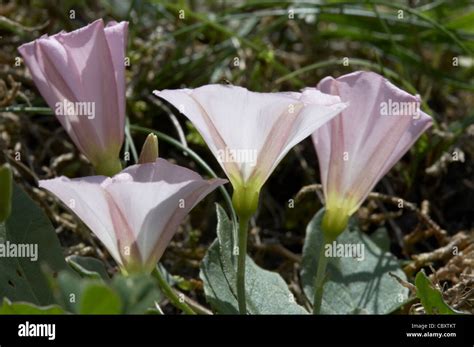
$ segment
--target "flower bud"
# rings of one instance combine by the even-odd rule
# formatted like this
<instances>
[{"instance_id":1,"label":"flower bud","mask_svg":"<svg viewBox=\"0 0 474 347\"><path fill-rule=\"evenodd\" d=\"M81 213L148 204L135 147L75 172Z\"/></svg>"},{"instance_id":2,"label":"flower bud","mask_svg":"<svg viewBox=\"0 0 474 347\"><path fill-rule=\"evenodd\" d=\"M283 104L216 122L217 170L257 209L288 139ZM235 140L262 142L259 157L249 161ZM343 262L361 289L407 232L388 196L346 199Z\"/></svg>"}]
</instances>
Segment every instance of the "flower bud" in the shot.
<instances>
[{"instance_id":1,"label":"flower bud","mask_svg":"<svg viewBox=\"0 0 474 347\"><path fill-rule=\"evenodd\" d=\"M156 135L152 133L150 133L147 137L144 143L137 163L141 164L155 162L159 155L159 148L158 139Z\"/></svg>"}]
</instances>

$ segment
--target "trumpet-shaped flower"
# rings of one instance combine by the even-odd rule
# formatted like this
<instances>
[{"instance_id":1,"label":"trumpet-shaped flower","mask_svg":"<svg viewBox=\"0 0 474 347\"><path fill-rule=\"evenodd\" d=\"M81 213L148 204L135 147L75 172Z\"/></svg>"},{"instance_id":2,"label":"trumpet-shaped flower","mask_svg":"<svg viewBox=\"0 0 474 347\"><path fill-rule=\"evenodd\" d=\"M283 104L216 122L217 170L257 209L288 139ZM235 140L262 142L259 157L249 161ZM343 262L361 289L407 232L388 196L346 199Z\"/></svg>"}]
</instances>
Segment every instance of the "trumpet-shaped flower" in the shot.
<instances>
[{"instance_id":1,"label":"trumpet-shaped flower","mask_svg":"<svg viewBox=\"0 0 474 347\"><path fill-rule=\"evenodd\" d=\"M234 204L238 210L255 208L260 189L271 173L291 148L310 135L319 127L339 113L345 106L337 96L326 95L313 88L307 88L301 93L255 93L241 87L220 85L209 85L194 89L189 89L154 91L155 95L166 100L172 104L192 122L200 133L217 159L234 187Z\"/></svg>"},{"instance_id":2,"label":"trumpet-shaped flower","mask_svg":"<svg viewBox=\"0 0 474 347\"><path fill-rule=\"evenodd\" d=\"M317 86L322 92L339 96L343 102L348 102L349 106L338 116L318 129L312 136L318 157L321 175L321 179L326 201L326 211L323 221L323 229L329 229L334 236L343 231L349 218L359 207L376 184L410 148L418 138L432 123L431 117L420 110L420 99L398 88L380 75L370 72L355 72L338 78L326 77Z\"/></svg>"},{"instance_id":3,"label":"trumpet-shaped flower","mask_svg":"<svg viewBox=\"0 0 474 347\"><path fill-rule=\"evenodd\" d=\"M77 147L101 173L112 174L120 170L119 154L124 138L125 114L125 71L124 60L128 26L127 22L111 22L105 27L101 19L70 33L62 32L52 36L44 36L32 42L22 45L19 49L38 89L45 100L55 113L58 119Z\"/></svg>"},{"instance_id":4,"label":"trumpet-shaped flower","mask_svg":"<svg viewBox=\"0 0 474 347\"><path fill-rule=\"evenodd\" d=\"M39 185L54 194L82 220L101 241L118 264L127 272L144 271L150 272L159 260L179 225L192 208L208 194L227 181L220 179L205 180L195 172L170 163L163 159L157 159L155 162L131 166L112 177L95 176L73 179L63 177L40 181Z\"/></svg>"}]
</instances>

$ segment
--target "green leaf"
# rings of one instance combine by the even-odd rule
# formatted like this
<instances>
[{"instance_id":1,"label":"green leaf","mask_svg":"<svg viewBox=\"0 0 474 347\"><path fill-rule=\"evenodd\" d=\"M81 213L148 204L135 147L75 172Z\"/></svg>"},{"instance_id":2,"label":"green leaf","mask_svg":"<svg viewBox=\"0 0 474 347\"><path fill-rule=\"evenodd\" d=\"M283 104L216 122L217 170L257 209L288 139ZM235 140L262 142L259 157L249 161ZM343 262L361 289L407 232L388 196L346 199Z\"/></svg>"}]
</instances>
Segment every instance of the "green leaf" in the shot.
<instances>
[{"instance_id":1,"label":"green leaf","mask_svg":"<svg viewBox=\"0 0 474 347\"><path fill-rule=\"evenodd\" d=\"M360 231L352 218L348 227L337 239L337 246L342 247L351 244L362 249L359 260L353 257L331 257L328 262L327 277L325 282L321 314L358 314L362 313L375 314L384 314L392 312L408 299L408 289L400 285L389 273L393 273L403 279L407 278L401 269L398 261L392 254L383 251L366 235ZM321 209L313 218L307 227L305 243L304 244L301 277L303 286L308 299L312 302L314 295L314 283L319 255L319 250L323 245L322 232L320 227L324 209Z\"/></svg>"},{"instance_id":2,"label":"green leaf","mask_svg":"<svg viewBox=\"0 0 474 347\"><path fill-rule=\"evenodd\" d=\"M126 277L120 275L116 275L113 280L113 286L122 298L123 306L123 313L130 314L139 314L148 313L148 309L155 310L155 302L160 302L163 298L163 296L155 284L152 278L148 275L134 275Z\"/></svg>"},{"instance_id":3,"label":"green leaf","mask_svg":"<svg viewBox=\"0 0 474 347\"><path fill-rule=\"evenodd\" d=\"M442 293L435 288L423 270L422 270L417 273L415 280L415 284L417 289L416 295L420 300L427 314L455 314L460 313L451 308L448 304L446 304L442 296Z\"/></svg>"},{"instance_id":4,"label":"green leaf","mask_svg":"<svg viewBox=\"0 0 474 347\"><path fill-rule=\"evenodd\" d=\"M43 212L18 186L13 184L12 213L4 224L0 224L0 248L9 248L10 252L3 254L0 258L0 300L6 297L13 301L24 301L33 303L37 305L46 305L54 303L53 295L49 284L42 271L45 267L54 273L68 269L55 231L50 222ZM30 254L23 253L29 257L12 256L11 251L21 245L24 251L28 244Z\"/></svg>"},{"instance_id":5,"label":"green leaf","mask_svg":"<svg viewBox=\"0 0 474 347\"><path fill-rule=\"evenodd\" d=\"M238 314L238 304L236 294L236 269L237 257L233 255L234 244L233 235L233 225L222 208L217 204L217 214L218 218L217 233L218 238L212 244L202 262L200 276L204 283L204 289L207 300L218 313L225 314ZM278 274L263 269L256 265L251 258L247 256L246 263L246 293L248 314L303 314L308 313L305 309L296 303L293 296L284 280Z\"/></svg>"},{"instance_id":6,"label":"green leaf","mask_svg":"<svg viewBox=\"0 0 474 347\"><path fill-rule=\"evenodd\" d=\"M59 303L69 311L74 313L103 314L141 314L148 313L149 309L155 309L155 302L159 302L164 298L152 279L149 275L133 275L125 277L120 274L116 274L113 279L104 281L102 278L97 279L88 277L81 278L78 274L73 273L61 272L53 283L55 290L57 302Z\"/></svg>"},{"instance_id":7,"label":"green leaf","mask_svg":"<svg viewBox=\"0 0 474 347\"><path fill-rule=\"evenodd\" d=\"M79 307L79 314L120 314L122 311L122 304L121 299L117 292L103 283L96 281L88 281L84 286L80 296Z\"/></svg>"},{"instance_id":8,"label":"green leaf","mask_svg":"<svg viewBox=\"0 0 474 347\"><path fill-rule=\"evenodd\" d=\"M9 315L9 314L16 315L22 314L33 315L59 314L67 313L59 306L55 305L51 305L39 307L31 303L25 302L12 302L4 297L2 305L0 308L0 314Z\"/></svg>"},{"instance_id":9,"label":"green leaf","mask_svg":"<svg viewBox=\"0 0 474 347\"><path fill-rule=\"evenodd\" d=\"M468 32L474 32L474 11L470 11L468 12L463 14L455 18L450 20L445 24L446 28L460 30L464 30Z\"/></svg>"},{"instance_id":10,"label":"green leaf","mask_svg":"<svg viewBox=\"0 0 474 347\"><path fill-rule=\"evenodd\" d=\"M50 287L51 287L56 301L61 307L65 308L68 312L77 313L78 311L78 300L80 296L82 288L82 284L80 276L72 272L61 271L56 278L50 278Z\"/></svg>"},{"instance_id":11,"label":"green leaf","mask_svg":"<svg viewBox=\"0 0 474 347\"><path fill-rule=\"evenodd\" d=\"M386 228L382 227L375 230L370 236L371 240L383 251L385 252L389 252L390 250L390 246L391 242L390 239L388 232Z\"/></svg>"},{"instance_id":12,"label":"green leaf","mask_svg":"<svg viewBox=\"0 0 474 347\"><path fill-rule=\"evenodd\" d=\"M87 257L75 255L72 255L66 258L67 263L78 273L82 276L89 278L98 279L109 280L110 278L104 265L100 260L91 257Z\"/></svg>"}]
</instances>

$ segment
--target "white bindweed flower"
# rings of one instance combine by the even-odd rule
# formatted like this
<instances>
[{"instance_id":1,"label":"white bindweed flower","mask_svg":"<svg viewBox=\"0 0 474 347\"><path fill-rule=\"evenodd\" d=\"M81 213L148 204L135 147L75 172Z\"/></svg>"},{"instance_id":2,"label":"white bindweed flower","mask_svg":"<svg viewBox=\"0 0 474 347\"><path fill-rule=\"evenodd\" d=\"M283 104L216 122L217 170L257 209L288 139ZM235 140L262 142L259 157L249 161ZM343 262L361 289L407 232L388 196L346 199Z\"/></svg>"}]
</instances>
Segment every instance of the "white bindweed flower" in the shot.
<instances>
[{"instance_id":1,"label":"white bindweed flower","mask_svg":"<svg viewBox=\"0 0 474 347\"><path fill-rule=\"evenodd\" d=\"M339 97L350 105L341 114L319 128L312 136L318 156L322 184L326 201L326 210L322 226L332 230L334 235L343 231L349 218L360 206L377 183L400 159L410 148L422 133L432 125L432 118L420 110L420 99L400 89L378 74L371 72L356 72L336 78L327 77L318 84L318 88L322 91Z\"/></svg>"},{"instance_id":2,"label":"white bindweed flower","mask_svg":"<svg viewBox=\"0 0 474 347\"><path fill-rule=\"evenodd\" d=\"M313 133L318 128L345 108L339 97L324 94L313 88L307 88L302 92L262 93L252 92L242 87L219 85L208 85L195 89L187 89L154 91L155 95L166 100L173 105L191 121L200 133L219 162L234 187L234 205L238 211L255 209L260 189L278 164L291 148Z\"/></svg>"},{"instance_id":3,"label":"white bindweed flower","mask_svg":"<svg viewBox=\"0 0 474 347\"><path fill-rule=\"evenodd\" d=\"M91 24L69 33L63 32L50 36L43 36L18 48L28 67L35 83L42 96L55 113L58 119L76 146L89 160L100 174L112 175L120 170L119 153L124 139L125 117L125 71L124 60L128 29L128 22L111 22L104 26L103 20L99 19Z\"/></svg>"},{"instance_id":4,"label":"white bindweed flower","mask_svg":"<svg viewBox=\"0 0 474 347\"><path fill-rule=\"evenodd\" d=\"M217 179L205 180L193 171L170 163L163 159L157 159L155 162L130 166L113 177L95 176L72 179L64 177L40 181L39 185L54 194L80 218L103 243L117 263L127 272L145 271L150 272L155 266L182 221L192 208L217 187L224 184L227 180Z\"/></svg>"}]
</instances>

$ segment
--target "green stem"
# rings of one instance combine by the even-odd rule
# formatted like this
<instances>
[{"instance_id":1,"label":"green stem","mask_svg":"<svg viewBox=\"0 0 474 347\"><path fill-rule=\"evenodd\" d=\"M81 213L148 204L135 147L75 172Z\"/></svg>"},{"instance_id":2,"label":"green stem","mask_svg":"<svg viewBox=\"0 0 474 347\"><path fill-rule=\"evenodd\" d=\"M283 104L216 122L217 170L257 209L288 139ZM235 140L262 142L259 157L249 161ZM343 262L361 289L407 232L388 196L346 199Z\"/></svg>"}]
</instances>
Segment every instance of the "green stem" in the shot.
<instances>
[{"instance_id":1,"label":"green stem","mask_svg":"<svg viewBox=\"0 0 474 347\"><path fill-rule=\"evenodd\" d=\"M130 122L128 117L126 118L125 133L126 143L130 148L135 164L139 163L138 162L138 154L136 148L134 144L133 139L130 133Z\"/></svg>"},{"instance_id":2,"label":"green stem","mask_svg":"<svg viewBox=\"0 0 474 347\"><path fill-rule=\"evenodd\" d=\"M21 112L38 114L45 115L54 115L54 113L51 108L47 107L39 107L31 106L20 105L16 106L12 106L4 107L0 108L0 112L6 112L19 113Z\"/></svg>"},{"instance_id":3,"label":"green stem","mask_svg":"<svg viewBox=\"0 0 474 347\"><path fill-rule=\"evenodd\" d=\"M246 259L247 251L247 242L248 228L249 218L239 218L239 234L238 241L239 245L238 252L237 281L237 291L238 305L240 314L247 314L246 303L245 280Z\"/></svg>"},{"instance_id":4,"label":"green stem","mask_svg":"<svg viewBox=\"0 0 474 347\"><path fill-rule=\"evenodd\" d=\"M194 315L196 314L183 300L178 297L173 289L164 278L157 265L153 271L152 274L156 279L161 290L164 294L170 301L172 305L181 310L185 313L189 315Z\"/></svg>"},{"instance_id":5,"label":"green stem","mask_svg":"<svg viewBox=\"0 0 474 347\"><path fill-rule=\"evenodd\" d=\"M324 235L324 241L319 251L319 257L317 267L317 271L315 280L314 285L315 288L313 304L313 314L320 314L321 306L322 302L324 282L325 278L328 259L325 255L325 246L329 243Z\"/></svg>"}]
</instances>

